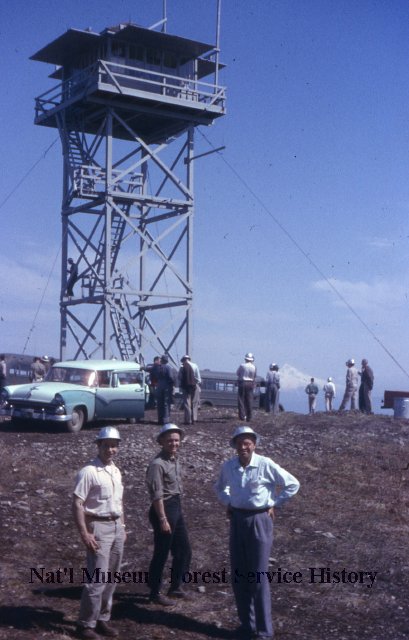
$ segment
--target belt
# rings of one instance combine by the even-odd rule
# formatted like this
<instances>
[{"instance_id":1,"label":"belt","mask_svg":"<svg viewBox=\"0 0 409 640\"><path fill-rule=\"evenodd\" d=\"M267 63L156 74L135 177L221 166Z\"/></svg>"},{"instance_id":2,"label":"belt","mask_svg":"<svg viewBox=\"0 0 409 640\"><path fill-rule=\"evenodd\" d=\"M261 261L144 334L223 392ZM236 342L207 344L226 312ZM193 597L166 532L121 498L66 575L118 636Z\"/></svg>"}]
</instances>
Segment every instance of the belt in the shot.
<instances>
[{"instance_id":1,"label":"belt","mask_svg":"<svg viewBox=\"0 0 409 640\"><path fill-rule=\"evenodd\" d=\"M231 510L249 515L254 515L256 514L268 512L272 507L267 507L259 509L245 509L233 507L231 507Z\"/></svg>"},{"instance_id":2,"label":"belt","mask_svg":"<svg viewBox=\"0 0 409 640\"><path fill-rule=\"evenodd\" d=\"M86 514L87 517L92 520L105 521L114 521L118 520L121 516L117 515L113 516L114 515L108 516L101 516L90 514Z\"/></svg>"}]
</instances>

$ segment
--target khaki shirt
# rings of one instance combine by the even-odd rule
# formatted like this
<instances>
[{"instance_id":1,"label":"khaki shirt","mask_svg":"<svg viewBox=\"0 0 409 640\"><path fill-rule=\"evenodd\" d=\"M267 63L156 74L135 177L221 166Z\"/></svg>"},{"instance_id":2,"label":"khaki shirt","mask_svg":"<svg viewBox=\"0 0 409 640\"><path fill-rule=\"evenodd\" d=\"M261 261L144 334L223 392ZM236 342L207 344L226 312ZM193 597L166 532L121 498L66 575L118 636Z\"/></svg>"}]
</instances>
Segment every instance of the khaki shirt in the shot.
<instances>
[{"instance_id":1,"label":"khaki shirt","mask_svg":"<svg viewBox=\"0 0 409 640\"><path fill-rule=\"evenodd\" d=\"M166 500L173 496L182 494L181 466L178 458L170 459L165 457L161 451L151 461L147 469L146 478L146 482L151 501L161 499Z\"/></svg>"},{"instance_id":2,"label":"khaki shirt","mask_svg":"<svg viewBox=\"0 0 409 640\"><path fill-rule=\"evenodd\" d=\"M121 473L114 463L104 466L98 456L93 462L87 465L80 470L77 476L74 490L74 494L83 501L85 514L94 515L99 517L122 516L122 507L123 489Z\"/></svg>"}]
</instances>

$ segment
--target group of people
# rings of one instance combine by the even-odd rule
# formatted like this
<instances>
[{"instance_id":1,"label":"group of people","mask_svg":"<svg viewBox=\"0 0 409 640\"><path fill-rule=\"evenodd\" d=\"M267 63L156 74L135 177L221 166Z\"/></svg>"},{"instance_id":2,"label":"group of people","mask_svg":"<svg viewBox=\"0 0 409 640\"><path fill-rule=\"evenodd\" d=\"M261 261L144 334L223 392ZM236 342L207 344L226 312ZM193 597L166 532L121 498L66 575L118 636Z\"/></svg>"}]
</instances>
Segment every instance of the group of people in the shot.
<instances>
[{"instance_id":1,"label":"group of people","mask_svg":"<svg viewBox=\"0 0 409 640\"><path fill-rule=\"evenodd\" d=\"M343 411L347 409L349 404L352 410L359 409L362 413L372 414L372 407L371 394L374 382L374 374L366 358L361 361L361 372L356 369L354 359L350 358L346 363L347 368L345 393L338 411ZM256 384L257 371L252 353L247 353L244 357L244 361L238 368L236 373L238 382L238 412L240 420L250 421L252 417L254 391ZM277 414L280 410L280 379L279 366L275 363L271 363L266 378L264 408L267 413ZM310 414L315 414L319 388L313 377L305 388L308 399L308 410ZM336 389L332 377L328 377L323 387L326 411L333 411L333 403L336 393Z\"/></svg>"},{"instance_id":2,"label":"group of people","mask_svg":"<svg viewBox=\"0 0 409 640\"><path fill-rule=\"evenodd\" d=\"M300 485L296 478L269 458L254 453L260 437L250 426L239 426L235 430L229 443L237 454L222 465L215 487L216 497L226 507L230 525L230 557L231 579L240 626L234 636L243 640L273 638L270 588L267 574L273 537L273 525L275 510L297 493ZM97 572L119 572L126 538L125 518L122 499L123 489L121 474L114 462L121 438L117 429L111 426L102 428L96 440L98 450L97 457L79 472L74 489L73 504L74 519L87 552L87 571L89 578L83 589L78 622L79 637L96 640L100 636L117 637L119 632L110 622L115 581L92 580ZM149 520L153 530L154 548L148 574L149 596L150 602L163 607L173 605L176 599L188 599L192 596L184 589L183 577L190 568L192 553L181 503L182 489L181 466L178 453L185 432L175 424L169 423L162 426L157 437L160 450L147 467L146 482L150 500ZM171 579L166 595L163 591L163 572L170 552L172 556ZM260 572L261 579L256 581L250 578Z\"/></svg>"},{"instance_id":3,"label":"group of people","mask_svg":"<svg viewBox=\"0 0 409 640\"><path fill-rule=\"evenodd\" d=\"M39 382L43 381L51 365L53 364L54 360L46 355L42 356L35 356L30 366L29 379L30 382ZM6 358L6 354L0 354L0 392L7 384L7 379L8 375Z\"/></svg>"},{"instance_id":4,"label":"group of people","mask_svg":"<svg viewBox=\"0 0 409 640\"><path fill-rule=\"evenodd\" d=\"M319 391L318 385L316 383L314 378L311 378L309 384L305 387L305 391L308 396L308 405L309 413L314 415L316 408L317 398ZM335 399L336 391L335 385L333 381L332 377L328 377L326 382L323 387L326 411L328 412L333 410L333 400Z\"/></svg>"},{"instance_id":5,"label":"group of people","mask_svg":"<svg viewBox=\"0 0 409 640\"><path fill-rule=\"evenodd\" d=\"M254 357L252 353L247 353L244 357L244 362L240 364L236 372L238 384L238 412L240 420L245 420L250 421L252 417L254 398L254 390L256 386L257 369L254 363ZM279 401L280 387L280 380L279 367L275 362L269 365L269 370L266 375L265 400L265 411L275 414L279 413L280 409Z\"/></svg>"},{"instance_id":6,"label":"group of people","mask_svg":"<svg viewBox=\"0 0 409 640\"><path fill-rule=\"evenodd\" d=\"M362 359L361 366L361 371L357 370L354 359L350 358L346 363L347 370L345 392L340 406L338 411L345 411L349 406L351 410L359 409L361 412L369 415L372 414L372 402L371 397L374 381L373 369L369 365L367 359ZM326 411L333 411L333 402L336 392L335 385L331 377L329 377L323 387ZM319 390L314 378L311 378L310 383L304 388L308 396L308 405L310 414L315 413L317 398Z\"/></svg>"},{"instance_id":7,"label":"group of people","mask_svg":"<svg viewBox=\"0 0 409 640\"><path fill-rule=\"evenodd\" d=\"M170 422L171 414L171 410L174 403L174 387L178 386L182 393L182 398L184 414L184 425L194 424L198 419L198 410L200 405L201 377L198 365L191 360L190 356L187 354L181 358L181 364L178 372L170 363L168 356L164 355L155 357L152 365L148 371L149 375L150 401L153 408L156 404L159 426Z\"/></svg>"}]
</instances>

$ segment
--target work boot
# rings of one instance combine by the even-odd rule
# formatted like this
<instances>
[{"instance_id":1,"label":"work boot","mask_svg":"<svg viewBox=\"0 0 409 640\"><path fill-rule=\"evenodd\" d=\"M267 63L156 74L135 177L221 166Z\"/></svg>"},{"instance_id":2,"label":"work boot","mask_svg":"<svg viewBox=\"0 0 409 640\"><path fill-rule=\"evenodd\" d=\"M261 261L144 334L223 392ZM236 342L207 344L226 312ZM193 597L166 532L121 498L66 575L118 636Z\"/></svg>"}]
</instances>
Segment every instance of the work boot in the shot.
<instances>
[{"instance_id":1,"label":"work boot","mask_svg":"<svg viewBox=\"0 0 409 640\"><path fill-rule=\"evenodd\" d=\"M171 598L173 598L189 600L192 598L191 597L181 586L174 588L169 588L167 595Z\"/></svg>"},{"instance_id":2,"label":"work boot","mask_svg":"<svg viewBox=\"0 0 409 640\"><path fill-rule=\"evenodd\" d=\"M151 603L163 606L172 606L175 604L170 599L160 593L149 597Z\"/></svg>"},{"instance_id":3,"label":"work boot","mask_svg":"<svg viewBox=\"0 0 409 640\"><path fill-rule=\"evenodd\" d=\"M93 628L85 627L78 627L77 629L77 633L78 637L83 639L86 640L100 640L100 637Z\"/></svg>"},{"instance_id":4,"label":"work boot","mask_svg":"<svg viewBox=\"0 0 409 640\"><path fill-rule=\"evenodd\" d=\"M118 631L106 622L101 620L100 619L97 623L97 627L96 628L99 634L100 634L107 637L116 637L119 635Z\"/></svg>"}]
</instances>

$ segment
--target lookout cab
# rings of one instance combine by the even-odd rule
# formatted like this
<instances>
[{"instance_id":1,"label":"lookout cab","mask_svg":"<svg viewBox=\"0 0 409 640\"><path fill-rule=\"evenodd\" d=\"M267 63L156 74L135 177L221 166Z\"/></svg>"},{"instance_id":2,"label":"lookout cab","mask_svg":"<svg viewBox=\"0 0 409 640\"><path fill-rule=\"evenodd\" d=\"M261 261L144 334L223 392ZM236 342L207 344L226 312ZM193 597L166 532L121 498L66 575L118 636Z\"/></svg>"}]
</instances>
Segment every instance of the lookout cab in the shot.
<instances>
[{"instance_id":1,"label":"lookout cab","mask_svg":"<svg viewBox=\"0 0 409 640\"><path fill-rule=\"evenodd\" d=\"M130 24L122 24L99 33L70 29L33 55L31 59L57 66L51 77L59 83L36 99L35 124L59 129L63 157L61 322L61 357L90 357L97 352L104 358L114 356L143 361L147 347L155 353L168 352L172 360L178 359L172 353L191 352L190 321L192 302L192 266L194 194L193 188L194 128L200 125L209 125L225 113L225 90L218 82L219 73L218 50L215 46ZM68 257L76 264L78 279L72 296L67 297Z\"/></svg>"}]
</instances>

